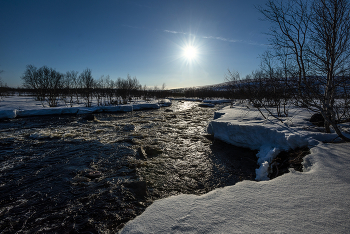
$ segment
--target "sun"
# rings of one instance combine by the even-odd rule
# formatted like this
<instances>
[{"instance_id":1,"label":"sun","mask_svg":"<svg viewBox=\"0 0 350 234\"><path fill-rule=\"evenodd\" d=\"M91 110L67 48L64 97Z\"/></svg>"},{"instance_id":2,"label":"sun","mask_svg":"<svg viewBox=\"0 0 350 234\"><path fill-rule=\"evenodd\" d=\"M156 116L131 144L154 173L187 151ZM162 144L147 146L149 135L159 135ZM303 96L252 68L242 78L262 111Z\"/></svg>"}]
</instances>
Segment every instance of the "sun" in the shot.
<instances>
[{"instance_id":1,"label":"sun","mask_svg":"<svg viewBox=\"0 0 350 234\"><path fill-rule=\"evenodd\" d=\"M183 55L186 59L191 60L196 58L197 54L197 49L195 47L191 46L188 46L183 49L184 51Z\"/></svg>"}]
</instances>

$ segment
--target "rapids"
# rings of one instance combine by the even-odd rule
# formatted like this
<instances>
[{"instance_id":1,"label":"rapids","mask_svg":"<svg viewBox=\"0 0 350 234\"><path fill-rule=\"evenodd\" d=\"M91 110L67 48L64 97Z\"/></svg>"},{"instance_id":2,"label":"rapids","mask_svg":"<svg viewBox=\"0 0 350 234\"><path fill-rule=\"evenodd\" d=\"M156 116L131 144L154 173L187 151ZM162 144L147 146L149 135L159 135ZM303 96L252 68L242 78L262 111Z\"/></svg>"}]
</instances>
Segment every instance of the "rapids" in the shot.
<instances>
[{"instance_id":1,"label":"rapids","mask_svg":"<svg viewBox=\"0 0 350 234\"><path fill-rule=\"evenodd\" d=\"M232 185L242 180L255 180L256 152L232 146L214 139L206 133L207 124L213 117L214 111L220 109L224 105L217 105L213 108L200 108L196 102L174 101L172 107L130 113L110 114L106 113L94 114L95 120L85 120L83 116L50 116L15 119L0 121L0 233L113 233L122 228L125 223L140 214L155 200L182 193L201 195L217 188Z\"/></svg>"}]
</instances>

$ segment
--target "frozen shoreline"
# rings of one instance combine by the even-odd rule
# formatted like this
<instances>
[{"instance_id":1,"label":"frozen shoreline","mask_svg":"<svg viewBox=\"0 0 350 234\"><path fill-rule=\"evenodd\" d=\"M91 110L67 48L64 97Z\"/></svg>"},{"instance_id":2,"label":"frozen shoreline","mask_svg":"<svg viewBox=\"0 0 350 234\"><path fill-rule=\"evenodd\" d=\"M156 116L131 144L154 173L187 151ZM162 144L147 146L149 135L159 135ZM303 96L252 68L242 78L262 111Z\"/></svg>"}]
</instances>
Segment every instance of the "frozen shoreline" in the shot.
<instances>
[{"instance_id":1,"label":"frozen shoreline","mask_svg":"<svg viewBox=\"0 0 350 234\"><path fill-rule=\"evenodd\" d=\"M248 109L246 105L236 104L231 108L227 107L215 113L214 119L209 123L207 131L215 137L233 145L246 147L259 150L258 154L260 167L256 172L258 182L244 181L232 186L217 189L202 196L190 195L180 195L158 200L148 207L144 213L127 223L120 233L227 233L269 233L273 232L304 233L346 233L350 228L350 174L347 170L350 166L350 143L333 144L324 142L332 142L336 137L335 133L327 134L323 133L309 122L312 113L296 108L290 110L290 117L284 118L284 124L270 116L266 121L256 110ZM151 108L158 108L162 105L157 102L147 103L136 102L132 105L108 106L96 106L89 108L83 106L69 107L44 108L33 101L23 98L21 107L18 99L6 104L6 100L0 103L0 118L12 118L24 116L56 114L83 114L99 112L130 111ZM305 157L303 162L304 172L292 171L270 181L262 181L267 179L269 161L281 151L302 146L311 146L311 154ZM342 128L350 132L350 124L342 124ZM165 105L171 105L169 100Z\"/></svg>"},{"instance_id":2,"label":"frozen shoreline","mask_svg":"<svg viewBox=\"0 0 350 234\"><path fill-rule=\"evenodd\" d=\"M350 176L347 172L350 165L348 154L350 150L350 144L321 144L311 150L311 154L306 157L304 165L307 169L302 173L294 171L270 181L259 182L247 181L240 182L235 185L217 189L202 196L188 195L179 195L156 201L142 214L128 223L120 233L274 233L348 233L350 226L350 212L349 208L350 190Z\"/></svg>"},{"instance_id":3,"label":"frozen shoreline","mask_svg":"<svg viewBox=\"0 0 350 234\"><path fill-rule=\"evenodd\" d=\"M152 109L158 109L161 107L171 106L171 102L169 99L165 99L160 103L156 100L149 102L139 101L135 101L129 104L124 105L112 106L113 105L105 106L98 106L94 101L92 107L85 107L84 104L76 104L72 107L68 107L62 104L57 107L45 107L38 101L34 101L33 98L29 98L24 96L13 96L4 99L6 100L0 102L0 119L8 119L24 117L35 116L54 115L77 114L85 114L105 112L130 112L139 110Z\"/></svg>"},{"instance_id":4,"label":"frozen shoreline","mask_svg":"<svg viewBox=\"0 0 350 234\"><path fill-rule=\"evenodd\" d=\"M268 112L264 114L269 117L265 120L258 111L253 109L248 109L246 105L236 104L233 108L227 107L219 111L215 112L214 120L210 122L207 129L208 133L225 142L236 146L249 148L253 150L259 150L258 156L258 163L260 168L256 170L256 180L268 180L268 170L269 164L273 158L279 154L279 152L306 146L311 147L315 146L321 142L331 142L338 137L335 133L329 134L321 132L322 129L316 127L309 122L312 113L299 108L291 109L291 117L283 117L284 123L282 123L274 117L268 116ZM349 124L346 128L350 129Z\"/></svg>"},{"instance_id":5,"label":"frozen shoreline","mask_svg":"<svg viewBox=\"0 0 350 234\"><path fill-rule=\"evenodd\" d=\"M40 101L35 101L34 97L26 96L8 96L10 97L5 97L3 101L0 101L0 120L24 117L49 115L84 114L106 112L112 113L115 112L129 112L148 109L158 109L161 107L165 107L170 106L172 100L177 101L181 100L184 101L202 102L203 106L213 107L215 104L230 103L231 101L227 99L223 99L205 100L197 98L171 98L159 100L154 100L146 102L144 101L132 101L127 104L114 106L112 105L98 106L96 100L93 100L91 107L87 107L82 103L76 104L75 102L72 107L69 107L60 100L58 107L48 107Z\"/></svg>"},{"instance_id":6,"label":"frozen shoreline","mask_svg":"<svg viewBox=\"0 0 350 234\"><path fill-rule=\"evenodd\" d=\"M304 146L311 146L311 154L306 156L303 163L304 172L298 172L291 169L290 172L272 180L259 182L245 181L213 191L201 196L189 195L181 195L159 200L153 203L145 212L128 223L120 233L270 233L274 232L283 233L344 233L350 230L350 174L347 170L350 166L350 143L333 144L320 141L330 142L336 138L335 134L326 134L321 132L308 121L311 116L309 112L295 108L290 118L285 118L283 124L274 118L263 119L257 111L252 110L242 105L238 104L231 108L227 107L215 113L215 119L208 125L208 132L216 138L235 145L259 150L258 154L260 167L257 171L257 180L267 180L268 163L279 151ZM349 129L349 124L341 127Z\"/></svg>"}]
</instances>

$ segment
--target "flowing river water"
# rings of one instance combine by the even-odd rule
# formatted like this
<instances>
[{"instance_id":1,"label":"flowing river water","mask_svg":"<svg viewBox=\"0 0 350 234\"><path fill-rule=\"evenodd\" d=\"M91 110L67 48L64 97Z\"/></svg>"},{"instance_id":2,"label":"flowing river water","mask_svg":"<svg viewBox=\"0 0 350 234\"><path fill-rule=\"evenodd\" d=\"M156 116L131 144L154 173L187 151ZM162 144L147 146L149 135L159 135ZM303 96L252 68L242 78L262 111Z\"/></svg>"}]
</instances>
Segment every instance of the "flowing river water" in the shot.
<instances>
[{"instance_id":1,"label":"flowing river water","mask_svg":"<svg viewBox=\"0 0 350 234\"><path fill-rule=\"evenodd\" d=\"M242 180L255 180L256 152L232 146L211 138L206 132L206 128L214 113L225 105L217 105L213 108L198 107L197 102L175 101L171 107L158 109L116 114L105 113L95 114L95 119L87 120L82 116L48 116L6 120L0 122L0 233L114 233L123 227L125 223L143 212L154 200L180 194L192 194L201 195L217 188L232 185Z\"/></svg>"}]
</instances>

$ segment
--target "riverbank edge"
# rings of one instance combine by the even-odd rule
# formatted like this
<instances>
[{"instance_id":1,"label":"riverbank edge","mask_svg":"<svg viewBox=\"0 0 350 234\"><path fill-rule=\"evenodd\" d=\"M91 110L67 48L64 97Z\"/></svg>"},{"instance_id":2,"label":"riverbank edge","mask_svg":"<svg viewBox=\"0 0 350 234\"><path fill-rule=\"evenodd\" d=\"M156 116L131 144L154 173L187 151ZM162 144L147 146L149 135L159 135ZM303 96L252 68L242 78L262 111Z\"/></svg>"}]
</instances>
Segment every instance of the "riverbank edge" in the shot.
<instances>
[{"instance_id":1,"label":"riverbank edge","mask_svg":"<svg viewBox=\"0 0 350 234\"><path fill-rule=\"evenodd\" d=\"M158 109L161 107L167 107L172 105L171 100L167 99L161 102L143 103L114 106L105 106L83 107L56 107L32 109L27 110L25 109L0 110L0 120L19 118L26 117L38 116L55 115L80 115L98 113L105 112L109 113L124 112L129 112L141 110L152 109Z\"/></svg>"}]
</instances>

